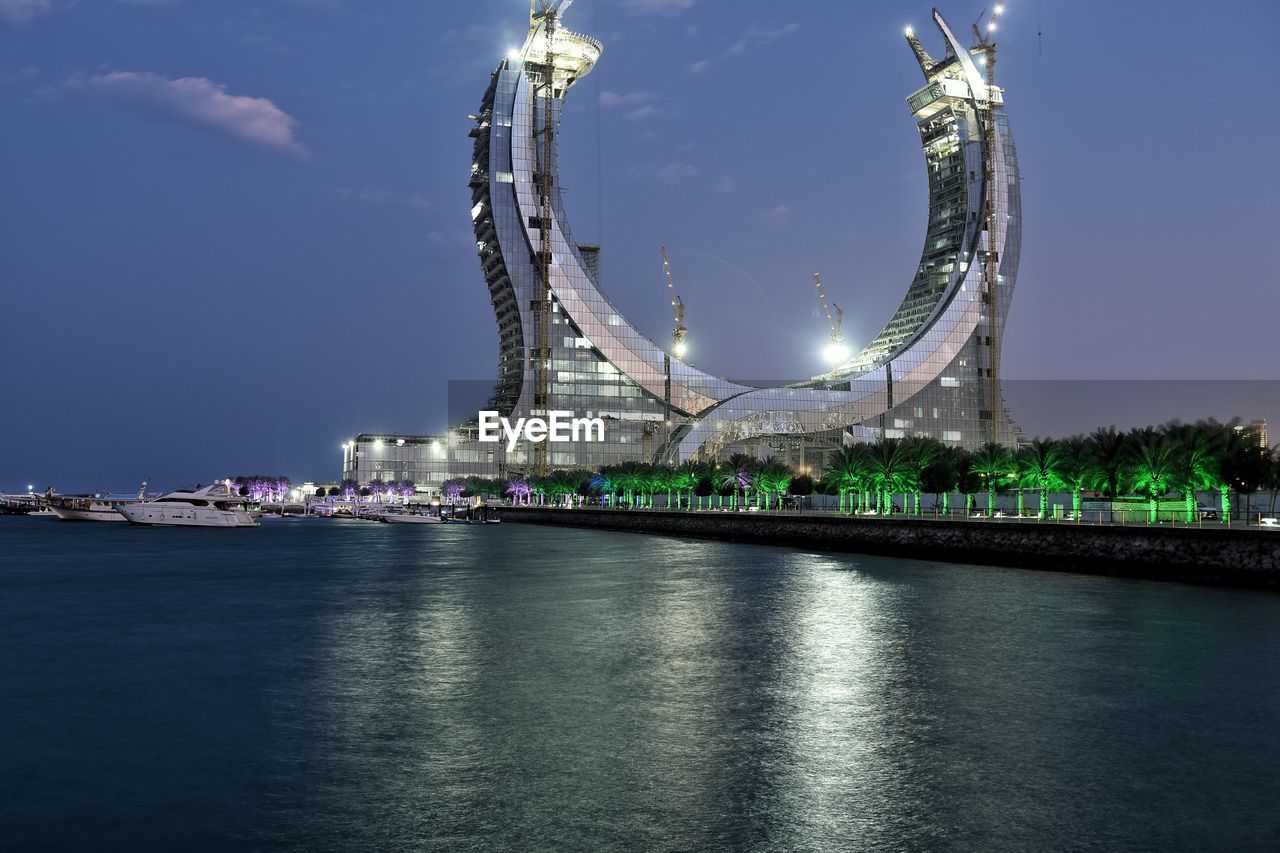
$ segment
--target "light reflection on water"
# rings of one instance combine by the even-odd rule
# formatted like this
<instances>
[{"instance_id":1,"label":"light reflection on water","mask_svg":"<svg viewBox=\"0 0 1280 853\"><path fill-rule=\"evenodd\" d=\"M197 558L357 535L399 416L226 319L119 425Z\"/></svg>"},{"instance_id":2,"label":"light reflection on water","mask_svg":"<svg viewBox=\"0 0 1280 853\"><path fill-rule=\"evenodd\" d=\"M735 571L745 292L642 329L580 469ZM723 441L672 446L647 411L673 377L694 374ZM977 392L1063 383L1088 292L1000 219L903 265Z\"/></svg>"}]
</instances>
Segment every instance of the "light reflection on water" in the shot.
<instances>
[{"instance_id":1,"label":"light reflection on water","mask_svg":"<svg viewBox=\"0 0 1280 853\"><path fill-rule=\"evenodd\" d=\"M426 849L985 849L1266 847L1277 834L1280 598L1264 594L515 525L427 528L282 521L247 534L23 523L0 528L10 559L0 572L0 735L12 759L0 773L0 827L17 847L77 847L85 836L117 848Z\"/></svg>"}]
</instances>

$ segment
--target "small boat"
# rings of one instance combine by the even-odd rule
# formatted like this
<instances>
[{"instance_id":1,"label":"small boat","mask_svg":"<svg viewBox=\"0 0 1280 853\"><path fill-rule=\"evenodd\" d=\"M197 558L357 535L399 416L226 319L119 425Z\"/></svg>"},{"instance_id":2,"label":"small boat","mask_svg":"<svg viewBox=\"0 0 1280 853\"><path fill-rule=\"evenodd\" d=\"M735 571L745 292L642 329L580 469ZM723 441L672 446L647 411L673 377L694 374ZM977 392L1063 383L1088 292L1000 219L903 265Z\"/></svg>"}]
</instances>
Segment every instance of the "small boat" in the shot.
<instances>
[{"instance_id":1,"label":"small boat","mask_svg":"<svg viewBox=\"0 0 1280 853\"><path fill-rule=\"evenodd\" d=\"M437 516L417 514L397 513L388 513L380 516L379 520L386 523L401 524L435 524L444 523L443 519Z\"/></svg>"},{"instance_id":2,"label":"small boat","mask_svg":"<svg viewBox=\"0 0 1280 853\"><path fill-rule=\"evenodd\" d=\"M136 524L160 526L216 527L257 527L261 523L251 512L243 507L244 499L223 482L192 491L173 491L155 500L120 505L116 510L129 521Z\"/></svg>"},{"instance_id":3,"label":"small boat","mask_svg":"<svg viewBox=\"0 0 1280 853\"><path fill-rule=\"evenodd\" d=\"M45 496L44 501L46 505L59 519L74 521L93 521L128 522L127 518L117 510L122 505L143 502L147 483L144 482L136 497L121 497L106 495L83 495L57 496L50 493Z\"/></svg>"}]
</instances>

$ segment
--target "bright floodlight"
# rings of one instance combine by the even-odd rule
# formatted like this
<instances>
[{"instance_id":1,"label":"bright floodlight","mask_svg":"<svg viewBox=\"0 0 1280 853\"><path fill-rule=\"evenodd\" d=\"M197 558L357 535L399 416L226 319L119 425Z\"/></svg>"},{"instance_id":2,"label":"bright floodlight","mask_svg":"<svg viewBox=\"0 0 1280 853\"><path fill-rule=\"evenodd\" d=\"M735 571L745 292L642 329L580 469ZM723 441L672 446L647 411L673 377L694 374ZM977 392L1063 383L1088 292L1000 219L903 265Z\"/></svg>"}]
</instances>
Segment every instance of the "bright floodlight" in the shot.
<instances>
[{"instance_id":1,"label":"bright floodlight","mask_svg":"<svg viewBox=\"0 0 1280 853\"><path fill-rule=\"evenodd\" d=\"M832 341L824 350L824 357L828 363L834 366L848 360L851 354L849 348L841 343Z\"/></svg>"},{"instance_id":2,"label":"bright floodlight","mask_svg":"<svg viewBox=\"0 0 1280 853\"><path fill-rule=\"evenodd\" d=\"M507 55L508 59L519 59L521 55L521 49L513 47L508 49Z\"/></svg>"},{"instance_id":3,"label":"bright floodlight","mask_svg":"<svg viewBox=\"0 0 1280 853\"><path fill-rule=\"evenodd\" d=\"M682 341L674 344L674 353L678 359L683 359L687 352L687 345Z\"/></svg>"},{"instance_id":4,"label":"bright floodlight","mask_svg":"<svg viewBox=\"0 0 1280 853\"><path fill-rule=\"evenodd\" d=\"M913 36L914 31L912 26L908 26L904 28L904 34L908 37Z\"/></svg>"},{"instance_id":5,"label":"bright floodlight","mask_svg":"<svg viewBox=\"0 0 1280 853\"><path fill-rule=\"evenodd\" d=\"M988 22L988 31L993 32L997 30L997 25L995 21Z\"/></svg>"},{"instance_id":6,"label":"bright floodlight","mask_svg":"<svg viewBox=\"0 0 1280 853\"><path fill-rule=\"evenodd\" d=\"M1001 15L1004 10L1004 4L997 4L993 10L995 15Z\"/></svg>"}]
</instances>

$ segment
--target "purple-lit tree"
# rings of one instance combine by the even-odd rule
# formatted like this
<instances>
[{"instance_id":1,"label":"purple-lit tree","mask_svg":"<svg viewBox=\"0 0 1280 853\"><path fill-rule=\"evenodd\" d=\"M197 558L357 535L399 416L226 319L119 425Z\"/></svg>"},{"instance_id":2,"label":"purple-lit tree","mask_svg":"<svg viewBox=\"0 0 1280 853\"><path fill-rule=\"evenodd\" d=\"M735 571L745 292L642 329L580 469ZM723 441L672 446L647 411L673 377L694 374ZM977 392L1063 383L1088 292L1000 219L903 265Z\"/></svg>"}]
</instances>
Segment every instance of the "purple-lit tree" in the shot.
<instances>
[{"instance_id":1,"label":"purple-lit tree","mask_svg":"<svg viewBox=\"0 0 1280 853\"><path fill-rule=\"evenodd\" d=\"M466 480L462 478L454 478L444 482L441 487L442 496L447 500L451 502L455 502L461 498L463 492L466 488Z\"/></svg>"},{"instance_id":2,"label":"purple-lit tree","mask_svg":"<svg viewBox=\"0 0 1280 853\"><path fill-rule=\"evenodd\" d=\"M370 494L374 497L377 502L381 503L383 496L388 492L388 484L378 478L371 480L368 487Z\"/></svg>"},{"instance_id":3,"label":"purple-lit tree","mask_svg":"<svg viewBox=\"0 0 1280 853\"><path fill-rule=\"evenodd\" d=\"M510 495L515 503L528 503L533 491L527 480L517 475L509 479L505 490L506 494Z\"/></svg>"},{"instance_id":4,"label":"purple-lit tree","mask_svg":"<svg viewBox=\"0 0 1280 853\"><path fill-rule=\"evenodd\" d=\"M340 496L346 499L352 499L357 495L359 487L357 482L352 479L343 479L338 487Z\"/></svg>"},{"instance_id":5,"label":"purple-lit tree","mask_svg":"<svg viewBox=\"0 0 1280 853\"><path fill-rule=\"evenodd\" d=\"M407 502L415 493L415 483L411 480L405 479L396 484L396 493Z\"/></svg>"}]
</instances>

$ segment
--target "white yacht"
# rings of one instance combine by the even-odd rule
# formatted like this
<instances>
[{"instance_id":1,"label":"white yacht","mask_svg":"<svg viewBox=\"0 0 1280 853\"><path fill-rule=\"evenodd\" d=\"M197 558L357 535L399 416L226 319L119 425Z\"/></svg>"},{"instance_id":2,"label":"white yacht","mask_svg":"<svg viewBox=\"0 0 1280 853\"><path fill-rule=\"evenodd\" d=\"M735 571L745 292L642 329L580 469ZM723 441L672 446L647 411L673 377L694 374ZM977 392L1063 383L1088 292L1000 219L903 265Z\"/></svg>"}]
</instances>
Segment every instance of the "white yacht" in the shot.
<instances>
[{"instance_id":1,"label":"white yacht","mask_svg":"<svg viewBox=\"0 0 1280 853\"><path fill-rule=\"evenodd\" d=\"M45 496L44 503L59 519L77 521L94 521L125 522L129 520L117 510L120 506L142 502L145 498L146 483L144 482L136 497L105 495L70 495L56 496L51 493Z\"/></svg>"},{"instance_id":2,"label":"white yacht","mask_svg":"<svg viewBox=\"0 0 1280 853\"><path fill-rule=\"evenodd\" d=\"M256 527L261 523L250 511L242 506L244 499L225 483L218 483L193 491L174 491L154 500L121 505L116 510L129 521L136 524L170 526L222 527Z\"/></svg>"}]
</instances>

